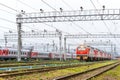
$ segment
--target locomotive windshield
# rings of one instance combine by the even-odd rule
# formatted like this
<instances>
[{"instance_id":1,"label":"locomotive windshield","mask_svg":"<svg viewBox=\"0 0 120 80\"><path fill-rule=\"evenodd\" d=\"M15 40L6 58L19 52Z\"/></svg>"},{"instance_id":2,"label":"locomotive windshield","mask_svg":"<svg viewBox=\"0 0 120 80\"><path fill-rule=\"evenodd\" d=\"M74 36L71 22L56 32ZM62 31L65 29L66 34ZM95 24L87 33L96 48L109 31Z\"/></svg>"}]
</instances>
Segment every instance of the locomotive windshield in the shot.
<instances>
[{"instance_id":1,"label":"locomotive windshield","mask_svg":"<svg viewBox=\"0 0 120 80\"><path fill-rule=\"evenodd\" d=\"M82 46L78 47L78 50L85 50L85 46L81 45Z\"/></svg>"}]
</instances>

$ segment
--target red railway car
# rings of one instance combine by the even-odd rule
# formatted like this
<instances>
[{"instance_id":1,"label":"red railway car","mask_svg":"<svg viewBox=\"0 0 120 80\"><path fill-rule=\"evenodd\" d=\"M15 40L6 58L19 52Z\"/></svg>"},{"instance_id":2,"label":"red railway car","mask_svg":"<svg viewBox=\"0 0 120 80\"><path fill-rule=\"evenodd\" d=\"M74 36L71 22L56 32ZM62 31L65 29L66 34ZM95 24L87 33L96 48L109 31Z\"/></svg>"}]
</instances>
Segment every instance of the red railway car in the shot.
<instances>
[{"instance_id":1,"label":"red railway car","mask_svg":"<svg viewBox=\"0 0 120 80\"><path fill-rule=\"evenodd\" d=\"M62 54L54 52L43 52L35 50L30 51L32 50L31 49L23 48L22 47L21 52L20 56L21 54L21 59L24 60L31 58L32 59L60 59L60 57L63 59L76 59L76 54L65 53L64 55L62 52ZM13 60L17 59L18 55L18 51L17 48L0 48L0 60Z\"/></svg>"}]
</instances>

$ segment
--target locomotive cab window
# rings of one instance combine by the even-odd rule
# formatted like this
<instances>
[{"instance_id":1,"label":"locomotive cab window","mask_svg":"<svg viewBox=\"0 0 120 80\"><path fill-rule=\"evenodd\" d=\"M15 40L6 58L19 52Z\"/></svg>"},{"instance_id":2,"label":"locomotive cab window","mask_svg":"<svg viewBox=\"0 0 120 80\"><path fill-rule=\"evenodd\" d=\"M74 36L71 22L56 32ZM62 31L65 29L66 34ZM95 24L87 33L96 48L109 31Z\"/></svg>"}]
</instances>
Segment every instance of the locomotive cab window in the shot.
<instances>
[{"instance_id":1,"label":"locomotive cab window","mask_svg":"<svg viewBox=\"0 0 120 80\"><path fill-rule=\"evenodd\" d=\"M78 50L85 50L85 47L84 46L80 46L79 48L78 46Z\"/></svg>"}]
</instances>

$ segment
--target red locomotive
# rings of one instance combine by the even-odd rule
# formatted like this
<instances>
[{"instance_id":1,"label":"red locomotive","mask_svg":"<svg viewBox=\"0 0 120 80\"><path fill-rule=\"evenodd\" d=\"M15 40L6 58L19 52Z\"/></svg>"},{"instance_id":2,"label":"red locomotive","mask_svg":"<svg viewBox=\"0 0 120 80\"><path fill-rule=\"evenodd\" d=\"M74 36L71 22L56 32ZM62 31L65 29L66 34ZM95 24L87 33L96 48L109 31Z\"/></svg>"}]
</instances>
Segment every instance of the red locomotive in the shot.
<instances>
[{"instance_id":1,"label":"red locomotive","mask_svg":"<svg viewBox=\"0 0 120 80\"><path fill-rule=\"evenodd\" d=\"M111 54L105 52L98 49L94 48L90 46L84 45L79 45L76 50L76 57L78 60L89 61L102 60L107 60L111 59Z\"/></svg>"}]
</instances>

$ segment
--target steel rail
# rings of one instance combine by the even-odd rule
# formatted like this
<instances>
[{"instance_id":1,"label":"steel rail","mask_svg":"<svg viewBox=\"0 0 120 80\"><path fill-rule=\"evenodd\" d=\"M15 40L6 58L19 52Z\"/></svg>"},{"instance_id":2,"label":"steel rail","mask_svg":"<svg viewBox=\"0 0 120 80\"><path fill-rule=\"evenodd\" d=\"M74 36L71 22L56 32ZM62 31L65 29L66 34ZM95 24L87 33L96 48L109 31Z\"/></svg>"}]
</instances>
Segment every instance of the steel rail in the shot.
<instances>
[{"instance_id":1,"label":"steel rail","mask_svg":"<svg viewBox=\"0 0 120 80\"><path fill-rule=\"evenodd\" d=\"M79 78L79 80L88 80L98 75L102 74L103 73L119 65L120 63L117 62L117 63L112 63L113 64L105 65L106 66L98 67L98 68L94 68L94 69L87 70L82 72L79 72L74 74L66 75L66 76L58 77L53 79L53 80L78 80L78 78ZM92 72L99 70L98 73L92 74ZM76 77L79 77L76 79ZM104 69L103 69L104 68ZM103 70L102 69L103 69ZM92 74L92 75L91 74Z\"/></svg>"},{"instance_id":2,"label":"steel rail","mask_svg":"<svg viewBox=\"0 0 120 80\"><path fill-rule=\"evenodd\" d=\"M80 64L69 66L71 65L64 66L50 67L41 68L31 69L22 70L10 71L0 72L0 77L14 76L22 75L34 73L40 72L43 73L41 72L46 72L60 69L72 68L72 67L85 66L94 64L96 63L91 63L89 64Z\"/></svg>"}]
</instances>

